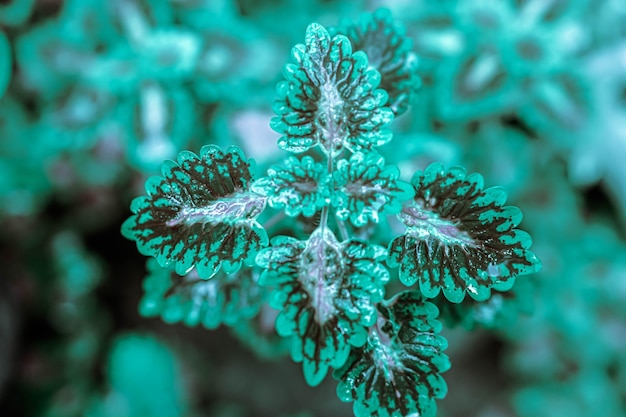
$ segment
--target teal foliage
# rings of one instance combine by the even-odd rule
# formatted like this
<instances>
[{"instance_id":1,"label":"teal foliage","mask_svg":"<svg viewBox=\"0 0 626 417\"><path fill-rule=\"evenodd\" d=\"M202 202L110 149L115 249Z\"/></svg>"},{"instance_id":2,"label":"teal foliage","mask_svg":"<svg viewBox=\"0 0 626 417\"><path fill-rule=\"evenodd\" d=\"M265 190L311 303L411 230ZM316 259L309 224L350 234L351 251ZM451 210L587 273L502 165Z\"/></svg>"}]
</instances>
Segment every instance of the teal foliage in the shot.
<instances>
[{"instance_id":1,"label":"teal foliage","mask_svg":"<svg viewBox=\"0 0 626 417\"><path fill-rule=\"evenodd\" d=\"M3 32L0 32L0 98L3 96L9 83L12 73L12 53L10 44L6 36Z\"/></svg>"},{"instance_id":2,"label":"teal foliage","mask_svg":"<svg viewBox=\"0 0 626 417\"><path fill-rule=\"evenodd\" d=\"M406 29L396 20L392 16L388 9L379 9L372 13L364 13L358 21L354 23L347 21L333 31L347 36L355 50L364 51L368 57L369 64L377 70L381 76L380 87L388 93L388 105L397 116L407 111L411 102L419 89L421 82L418 73L418 57L412 50L412 40L406 34Z\"/></svg>"},{"instance_id":3,"label":"teal foliage","mask_svg":"<svg viewBox=\"0 0 626 417\"><path fill-rule=\"evenodd\" d=\"M333 1L329 0L66 0L62 1L0 0L0 354L0 408L4 414L49 417L319 415L399 416L622 416L626 407L625 315L626 123L626 10L622 1L554 0Z\"/></svg>"},{"instance_id":4,"label":"teal foliage","mask_svg":"<svg viewBox=\"0 0 626 417\"><path fill-rule=\"evenodd\" d=\"M386 105L388 93L378 88L381 78L379 71L368 68L368 57L361 51L354 52L350 41L343 35L330 36L327 30L319 24L312 24L306 30L305 44L297 44L292 50L293 63L284 65L283 73L286 79L277 85L277 100L273 106L277 115L272 121L272 128L284 135L278 142L279 147L290 152L302 152L319 145L325 153L334 156L346 148L353 151L370 149L387 143L392 135L384 128L393 120L393 113Z\"/></svg>"},{"instance_id":5,"label":"teal foliage","mask_svg":"<svg viewBox=\"0 0 626 417\"><path fill-rule=\"evenodd\" d=\"M384 260L385 252L383 248L354 240L340 243L331 231L317 229L306 242L280 236L272 239L272 246L258 254L257 263L266 270L261 277L261 285L276 288L271 297L270 306L282 310L276 320L276 329L281 336L292 336L292 358L298 362L302 361L305 378L310 385L317 385L322 381L330 367L337 368L344 363L350 351L350 346L361 346L365 343L366 329L375 322L374 303L382 300L384 293L383 286L389 278L388 273L380 262Z\"/></svg>"},{"instance_id":6,"label":"teal foliage","mask_svg":"<svg viewBox=\"0 0 626 417\"><path fill-rule=\"evenodd\" d=\"M30 16L33 11L35 0L9 0L0 5L0 21L3 25L10 26L18 26L24 24L25 22Z\"/></svg>"},{"instance_id":7,"label":"teal foliage","mask_svg":"<svg viewBox=\"0 0 626 417\"><path fill-rule=\"evenodd\" d=\"M262 304L265 300L265 291L258 285L259 271L254 269L246 269L229 275L220 273L208 280L200 278L196 270L192 270L184 276L179 276L170 268L161 268L155 259L150 259L147 264L148 274L143 283L144 295L139 304L139 311L142 316L149 317L161 316L164 322L171 324L181 322L189 326L196 326L200 324L209 329L215 329L222 324L233 326L243 320L250 319L257 315Z\"/></svg>"},{"instance_id":8,"label":"teal foliage","mask_svg":"<svg viewBox=\"0 0 626 417\"><path fill-rule=\"evenodd\" d=\"M372 416L385 417L396 417L412 415L436 416L435 399L444 398L448 387L440 374L450 369L450 361L443 351L447 348L447 341L439 334L442 326L436 319L438 311L434 305L425 301L419 293L414 291L406 291L389 300L377 305L378 313L377 323L370 331L366 345L359 351L354 352L343 367L335 371L334 375L339 381L337 392L340 399L344 401L354 401L354 413L356 417Z\"/></svg>"},{"instance_id":9,"label":"teal foliage","mask_svg":"<svg viewBox=\"0 0 626 417\"><path fill-rule=\"evenodd\" d=\"M100 399L95 399L84 415L91 417L103 417L115 415L127 417L152 416L174 417L186 414L187 398L182 380L182 369L173 351L161 342L151 337L134 334L129 334L115 340L108 357L107 374L110 391ZM160 392L158 398L154 398L154 392Z\"/></svg>"},{"instance_id":10,"label":"teal foliage","mask_svg":"<svg viewBox=\"0 0 626 417\"><path fill-rule=\"evenodd\" d=\"M285 162L286 167L275 166L268 168L267 177L261 178L254 183L252 187L254 191L268 197L268 203L271 207L284 210L287 215L293 217L300 215L311 217L323 207L328 205L330 194L328 187L328 179L323 165L315 161L309 156L305 156L300 160L294 157L287 158Z\"/></svg>"},{"instance_id":11,"label":"teal foliage","mask_svg":"<svg viewBox=\"0 0 626 417\"><path fill-rule=\"evenodd\" d=\"M403 203L413 197L413 189L409 184L399 180L399 170L394 166L385 166L383 157L373 152L366 154L357 151L347 160L338 161L334 177L335 188L332 199L332 204L336 209L336 215L339 220L349 220L353 225L358 227L366 225L370 221L378 224L379 218L379 213L396 214L401 210Z\"/></svg>"},{"instance_id":12,"label":"teal foliage","mask_svg":"<svg viewBox=\"0 0 626 417\"><path fill-rule=\"evenodd\" d=\"M467 175L464 169L456 167L445 170L441 164L432 164L423 172L416 173L412 180L415 196L411 204L405 206L398 216L407 229L405 234L394 239L389 245L389 263L391 267L400 266L400 281L409 286L417 282L422 293L429 298L435 297L442 291L447 299L456 303L462 301L466 293L478 301L484 301L489 297L491 288L506 291L512 287L516 276L537 272L541 265L534 253L529 250L531 239L527 232L514 228L522 221L522 212L515 206L504 206L507 195L501 188L494 187L483 190L483 178L478 174Z\"/></svg>"},{"instance_id":13,"label":"teal foliage","mask_svg":"<svg viewBox=\"0 0 626 417\"><path fill-rule=\"evenodd\" d=\"M140 312L146 316L160 316L167 322L215 328L224 323L239 336L258 340L263 357L281 350L255 316L263 314L265 302L276 312L275 331L287 341L292 360L301 362L305 381L312 386L320 385L331 369L342 379L337 392L341 400L354 402L355 416L435 415L435 401L444 397L448 389L440 374L449 368L449 359L442 353L448 342L439 334L438 307L423 300L443 293L446 300L459 304L467 292L486 311L498 308L499 294L490 295L492 289L505 293L513 286L515 277L539 271L540 263L530 250L531 236L515 227L521 222L521 212L514 206L503 206L507 196L500 188L483 189L483 178L477 174L467 175L461 167L444 170L440 163L415 173L410 184L401 180L401 171L373 150L392 140L386 125L406 110L419 82L412 45L388 11L379 10L358 26L344 29L352 38L339 34L331 35L320 23L307 26L305 42L292 48L292 62L282 67L285 80L278 82L271 127L281 135L277 147L293 153L308 153L299 158L290 155L283 166L271 165L264 177L254 180L255 165L237 148L203 147L199 155L186 151L163 165L162 176L146 180L147 196L136 198L131 205L132 215L122 226L123 236L136 241L139 252L156 258L150 261ZM394 214L407 231L384 246L370 241L378 226L385 227ZM386 287L391 277L383 262L400 267L399 280L408 287L419 280L418 290L385 299ZM269 247L267 230L287 230L287 235L274 236ZM272 217L262 215L266 205L281 211ZM441 307L451 318L456 308ZM495 319L485 319L483 324L495 326ZM473 317L470 309L464 316Z\"/></svg>"},{"instance_id":14,"label":"teal foliage","mask_svg":"<svg viewBox=\"0 0 626 417\"><path fill-rule=\"evenodd\" d=\"M174 266L176 272L182 275L188 273L195 265L201 278L211 278L221 266L226 273L236 272L244 261L250 265L259 249L268 244L266 231L255 220L265 207L265 198L250 192L254 167L253 162L245 159L241 151L234 147L225 152L214 146L205 146L198 155L188 151L181 153L176 161L163 164L162 177L151 177L146 184L147 196L139 197L132 202L131 208L134 213L122 226L122 232L127 238L136 240L139 251L144 254L154 256L162 267Z\"/></svg>"}]
</instances>

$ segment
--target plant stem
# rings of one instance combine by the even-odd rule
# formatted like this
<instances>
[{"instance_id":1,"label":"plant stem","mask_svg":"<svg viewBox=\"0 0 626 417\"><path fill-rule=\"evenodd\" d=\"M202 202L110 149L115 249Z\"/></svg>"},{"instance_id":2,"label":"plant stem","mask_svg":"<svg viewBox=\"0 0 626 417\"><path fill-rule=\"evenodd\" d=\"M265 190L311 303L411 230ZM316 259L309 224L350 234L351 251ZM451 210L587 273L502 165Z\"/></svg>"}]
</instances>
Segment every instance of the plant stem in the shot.
<instances>
[{"instance_id":1,"label":"plant stem","mask_svg":"<svg viewBox=\"0 0 626 417\"><path fill-rule=\"evenodd\" d=\"M320 224L319 228L323 231L327 226L329 212L329 208L326 204L322 209ZM326 153L327 159L327 173L332 180L332 175L334 167L333 160L332 152ZM334 185L332 188L334 189Z\"/></svg>"},{"instance_id":2,"label":"plant stem","mask_svg":"<svg viewBox=\"0 0 626 417\"><path fill-rule=\"evenodd\" d=\"M337 225L343 241L345 241L349 239L349 235L346 227L345 222L337 218L336 219Z\"/></svg>"}]
</instances>

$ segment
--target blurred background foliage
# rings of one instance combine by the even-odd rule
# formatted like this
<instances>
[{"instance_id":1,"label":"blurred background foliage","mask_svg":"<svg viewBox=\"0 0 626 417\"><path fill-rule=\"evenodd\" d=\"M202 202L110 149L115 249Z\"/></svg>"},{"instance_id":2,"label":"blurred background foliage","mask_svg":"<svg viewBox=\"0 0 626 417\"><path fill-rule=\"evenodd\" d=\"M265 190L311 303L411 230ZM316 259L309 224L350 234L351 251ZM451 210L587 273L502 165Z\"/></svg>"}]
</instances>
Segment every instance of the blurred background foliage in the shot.
<instances>
[{"instance_id":1,"label":"blurred background foliage","mask_svg":"<svg viewBox=\"0 0 626 417\"><path fill-rule=\"evenodd\" d=\"M306 387L298 366L285 357L286 345L272 333L273 312L261 306L265 294L256 294L236 316L214 292L240 293L229 282L197 288L205 302L226 314L171 325L152 317L161 313L168 323L180 322L186 314L171 307L194 301L200 295L182 290L173 295L181 302L160 305L169 275L153 269L118 231L132 197L141 194L146 177L156 174L162 161L187 148L197 153L203 144L238 145L259 163L259 173L285 156L275 146L278 135L269 129L275 86L292 45L301 41L307 24L315 21L332 27L383 5L405 26L418 59L421 88L409 111L394 121L395 140L382 150L389 163L398 163L405 177L437 160L484 174L486 185L502 185L526 216L521 226L533 235L535 251L545 266L540 274L519 280L511 292L494 295L487 303L448 306L446 331L453 368L445 374L450 394L439 404L440 416L508 417L575 416L626 416L626 26L626 3L622 0L420 0L92 0L4 0L0 2L0 396L0 413L7 416L150 416L271 417L350 416L350 406L337 400L332 379L314 389ZM254 272L243 281L255 282Z\"/></svg>"}]
</instances>

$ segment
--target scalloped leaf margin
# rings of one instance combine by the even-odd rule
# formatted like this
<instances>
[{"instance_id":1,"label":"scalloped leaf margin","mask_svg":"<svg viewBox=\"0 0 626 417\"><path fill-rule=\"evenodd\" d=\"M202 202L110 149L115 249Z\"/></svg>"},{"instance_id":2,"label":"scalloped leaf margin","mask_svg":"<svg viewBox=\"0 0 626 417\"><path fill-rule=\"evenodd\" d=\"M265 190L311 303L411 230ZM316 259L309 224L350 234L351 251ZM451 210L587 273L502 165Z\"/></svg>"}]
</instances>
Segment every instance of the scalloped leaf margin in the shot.
<instances>
[{"instance_id":1,"label":"scalloped leaf margin","mask_svg":"<svg viewBox=\"0 0 626 417\"><path fill-rule=\"evenodd\" d=\"M522 221L522 212L515 206L504 206L507 195L500 187L494 187L483 190L483 177L476 173L468 175L462 167L453 167L446 171L440 163L434 163L423 172L417 172L411 181L416 195L411 203L404 206L398 217L407 228L406 233L394 239L389 245L388 266L393 267L400 266L400 280L408 287L418 282L420 291L428 298L436 297L441 291L449 301L457 303L463 300L466 293L479 302L489 298L492 288L501 291L507 291L513 286L515 277L536 272L540 269L541 263L530 249L532 241L528 233L514 228Z\"/></svg>"},{"instance_id":2,"label":"scalloped leaf margin","mask_svg":"<svg viewBox=\"0 0 626 417\"><path fill-rule=\"evenodd\" d=\"M336 215L341 220L349 219L354 226L359 227L366 225L370 220L377 224L379 220L379 212L394 214L399 213L404 202L412 198L414 194L412 186L398 179L400 175L399 169L395 166L385 166L383 157L374 152L365 153L356 152L347 160L343 159L338 162L334 173L335 189L332 198L332 205L336 207Z\"/></svg>"},{"instance_id":3,"label":"scalloped leaf margin","mask_svg":"<svg viewBox=\"0 0 626 417\"><path fill-rule=\"evenodd\" d=\"M268 235L255 218L265 209L266 198L249 191L255 166L253 160L247 160L239 148L231 147L225 152L215 145L207 145L202 148L199 156L189 151L184 151L179 154L177 161L166 161L162 168L162 175L149 178L146 183L147 196L136 197L131 204L132 215L122 224L122 234L127 238L136 241L139 252L145 255L155 257L161 267L173 267L180 276L186 274L195 266L201 278L211 278L221 267L226 274L236 272L242 264L253 265L257 252L268 244Z\"/></svg>"},{"instance_id":4,"label":"scalloped leaf margin","mask_svg":"<svg viewBox=\"0 0 626 417\"><path fill-rule=\"evenodd\" d=\"M388 104L396 117L407 111L412 100L421 85L421 80L418 74L418 57L412 50L413 44L412 39L407 36L405 27L398 21L394 19L389 9L381 8L373 12L364 13L357 22L343 21L341 26L332 30L331 33L340 33L346 35L351 42L355 50L364 51L367 55L370 66L377 69L381 75L380 87L388 93Z\"/></svg>"},{"instance_id":5,"label":"scalloped leaf margin","mask_svg":"<svg viewBox=\"0 0 626 417\"><path fill-rule=\"evenodd\" d=\"M356 417L392 417L409 416L432 417L436 415L436 400L445 397L447 390L447 385L441 374L450 368L450 361L444 351L447 347L447 340L439 334L442 327L441 323L437 320L438 310L432 303L424 301L418 291L404 291L390 300L377 305L378 316L376 324L371 328L366 345L362 348L354 349L345 365L333 373L334 378L339 380L337 388L337 396L344 402L354 401L353 410Z\"/></svg>"},{"instance_id":6,"label":"scalloped leaf margin","mask_svg":"<svg viewBox=\"0 0 626 417\"><path fill-rule=\"evenodd\" d=\"M305 380L312 386L318 385L325 377L330 367L337 368L343 365L349 354L351 346L363 346L367 336L367 328L373 324L376 316L375 303L383 299L384 285L390 277L383 263L386 253L385 248L354 239L340 243L329 229L317 229L306 242L284 236L272 238L272 246L259 253L256 263L268 269L261 276L260 284L274 288L269 304L280 311L276 321L276 330L282 337L292 337L291 357L294 361L302 363Z\"/></svg>"},{"instance_id":7,"label":"scalloped leaf margin","mask_svg":"<svg viewBox=\"0 0 626 417\"><path fill-rule=\"evenodd\" d=\"M282 70L286 80L277 83L277 99L273 107L277 115L271 122L271 127L283 136L277 141L280 148L291 152L300 153L319 145L326 154L336 156L345 147L352 151L369 150L375 146L380 146L391 140L392 134L385 128L393 119L393 112L385 105L388 98L387 93L378 87L380 82L380 72L368 67L368 58L363 51L353 52L350 42L344 35L331 36L323 26L313 22L306 30L305 43L296 45L292 50L293 63L287 63Z\"/></svg>"},{"instance_id":8,"label":"scalloped leaf margin","mask_svg":"<svg viewBox=\"0 0 626 417\"><path fill-rule=\"evenodd\" d=\"M252 186L253 191L268 197L268 203L272 208L283 209L288 216L293 217L301 214L307 217L311 217L320 209L328 205L330 200L329 179L326 169L321 163L314 161L312 157L306 155L301 159L291 156L285 160L286 167L273 166L268 169L266 177L259 178Z\"/></svg>"},{"instance_id":9,"label":"scalloped leaf margin","mask_svg":"<svg viewBox=\"0 0 626 417\"><path fill-rule=\"evenodd\" d=\"M196 326L201 323L206 329L216 329L222 324L233 326L242 320L250 319L256 315L265 301L267 290L257 285L260 272L258 268L245 268L233 274L224 274L220 272L210 280L202 279L194 268L184 276L180 276L171 268L161 268L154 258L150 258L147 263L148 274L143 282L144 294L139 304L139 313L145 317L160 317L166 323L171 324L181 322L188 326Z\"/></svg>"}]
</instances>

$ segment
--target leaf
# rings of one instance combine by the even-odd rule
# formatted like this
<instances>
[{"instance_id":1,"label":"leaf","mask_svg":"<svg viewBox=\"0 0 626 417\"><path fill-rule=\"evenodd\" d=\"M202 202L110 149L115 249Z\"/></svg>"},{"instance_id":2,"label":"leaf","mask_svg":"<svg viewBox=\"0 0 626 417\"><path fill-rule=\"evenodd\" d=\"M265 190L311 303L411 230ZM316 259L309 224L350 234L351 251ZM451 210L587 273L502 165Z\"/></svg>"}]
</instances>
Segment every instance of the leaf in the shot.
<instances>
[{"instance_id":1,"label":"leaf","mask_svg":"<svg viewBox=\"0 0 626 417\"><path fill-rule=\"evenodd\" d=\"M344 147L355 151L385 144L391 139L391 133L383 129L393 118L392 110L384 106L387 100L386 91L377 88L380 81L380 74L374 69L369 68L367 57L362 51L353 53L349 40L340 34L331 38L325 28L318 24L311 24L306 31L305 44L298 44L292 50L293 63L285 64L283 72L286 79L277 85L277 100L273 108L277 115L271 122L272 129L284 135L278 140L279 147L287 151L299 153L319 145L326 154L336 156Z\"/></svg>"},{"instance_id":2,"label":"leaf","mask_svg":"<svg viewBox=\"0 0 626 417\"><path fill-rule=\"evenodd\" d=\"M136 241L138 249L142 254L155 257L161 267L173 267L180 276L186 274L196 265L200 278L209 278L216 274L221 265L225 273L237 272L243 262L252 266L257 251L268 244L267 233L255 219L265 208L266 198L251 192L253 161L247 160L238 148L232 147L225 153L218 147L210 145L202 148L200 156L188 151L180 152L178 162L166 161L162 169L162 177L150 177L146 184L147 196L138 197L131 203L131 210L134 214L122 224L122 235Z\"/></svg>"},{"instance_id":3,"label":"leaf","mask_svg":"<svg viewBox=\"0 0 626 417\"><path fill-rule=\"evenodd\" d=\"M243 345L249 349L258 357L262 359L276 360L285 356L289 353L291 345L291 340L278 335L274 326L274 322L278 311L274 309L266 303L261 306L260 313L250 319L240 320L234 325L229 327L230 333Z\"/></svg>"},{"instance_id":4,"label":"leaf","mask_svg":"<svg viewBox=\"0 0 626 417\"><path fill-rule=\"evenodd\" d=\"M137 48L138 56L142 73L145 78L162 80L191 78L196 68L202 46L198 34L188 30L167 28L152 29L150 35L141 39Z\"/></svg>"},{"instance_id":5,"label":"leaf","mask_svg":"<svg viewBox=\"0 0 626 417\"><path fill-rule=\"evenodd\" d=\"M35 0L8 0L0 3L0 22L2 27L18 27L24 24L24 23L29 17L33 11Z\"/></svg>"},{"instance_id":6,"label":"leaf","mask_svg":"<svg viewBox=\"0 0 626 417\"><path fill-rule=\"evenodd\" d=\"M127 145L126 154L130 164L145 173L152 174L157 172L164 160L174 158L179 150L184 149L187 145L190 137L193 137L196 124L195 103L191 95L183 89L169 88L161 84L146 81L142 83L138 94L121 105L116 110L118 120L124 127Z\"/></svg>"},{"instance_id":7,"label":"leaf","mask_svg":"<svg viewBox=\"0 0 626 417\"><path fill-rule=\"evenodd\" d=\"M540 269L540 262L530 250L531 238L527 233L515 228L523 219L519 208L504 205L507 195L502 189L495 187L483 190L483 178L478 174L466 175L465 170L457 166L446 171L440 163L431 164L424 172L417 172L412 179L415 195L413 201L404 207L398 217L407 227L406 233L395 238L389 245L388 264L393 267L400 266L400 280L409 287L418 281L422 293L428 298L436 297L441 291L448 300L457 303L462 301L466 292L475 300L484 301L489 297L491 288L501 291L510 290L516 276L533 273Z\"/></svg>"},{"instance_id":8,"label":"leaf","mask_svg":"<svg viewBox=\"0 0 626 417\"><path fill-rule=\"evenodd\" d=\"M473 330L477 328L485 328L491 330L496 330L500 332L518 332L517 324L522 316L528 316L534 311L535 303L534 284L527 278L517 280L511 290L505 292L493 291L488 299L480 302L467 297L460 303L451 303L441 294L431 301L440 309L440 318L449 327L460 325L467 330Z\"/></svg>"},{"instance_id":9,"label":"leaf","mask_svg":"<svg viewBox=\"0 0 626 417\"><path fill-rule=\"evenodd\" d=\"M3 31L0 31L0 98L3 96L8 86L12 76L12 56L11 45L7 37Z\"/></svg>"},{"instance_id":10,"label":"leaf","mask_svg":"<svg viewBox=\"0 0 626 417\"><path fill-rule=\"evenodd\" d=\"M436 415L435 399L444 398L447 392L447 386L441 374L450 368L450 360L444 352L447 346L447 340L439 335L442 325L436 318L439 312L433 304L423 301L421 295L415 291L406 291L397 295L393 299L377 304L378 318L376 323L370 330L365 347L353 350L345 365L333 373L334 378L338 379L337 395L344 402L354 401L353 409L356 417L395 417L414 416L427 417Z\"/></svg>"},{"instance_id":11,"label":"leaf","mask_svg":"<svg viewBox=\"0 0 626 417\"><path fill-rule=\"evenodd\" d=\"M220 272L210 280L201 279L195 269L184 276L177 275L171 268L161 268L154 259L149 259L147 264L148 274L143 284L144 294L139 305L140 315L147 317L159 316L167 323L183 322L189 326L196 326L200 324L209 329L214 329L223 324L232 326L243 320L254 317L258 312L265 299L265 290L258 285L258 280L260 273L259 269L248 268L229 275Z\"/></svg>"},{"instance_id":12,"label":"leaf","mask_svg":"<svg viewBox=\"0 0 626 417\"><path fill-rule=\"evenodd\" d=\"M286 159L286 168L275 166L268 169L268 176L258 179L251 188L256 192L267 197L269 205L274 208L283 209L288 216L294 217L302 214L308 217L313 216L318 210L327 205L329 200L328 179L325 166L316 162L308 155L299 160L293 156Z\"/></svg>"},{"instance_id":13,"label":"leaf","mask_svg":"<svg viewBox=\"0 0 626 417\"><path fill-rule=\"evenodd\" d=\"M512 111L517 99L514 79L509 72L505 62L499 51L489 45L476 44L467 46L467 52L449 59L446 65L441 65L434 88L438 117L446 121L466 121L474 119L482 119L503 114Z\"/></svg>"},{"instance_id":14,"label":"leaf","mask_svg":"<svg viewBox=\"0 0 626 417\"><path fill-rule=\"evenodd\" d=\"M587 79L575 71L552 70L550 75L538 80L533 81L528 92L528 99L519 110L520 116L527 124L540 133L544 133L546 138L567 142L559 146L570 146L571 139L562 132L573 132L579 130L587 123L593 110L591 102L590 89Z\"/></svg>"},{"instance_id":15,"label":"leaf","mask_svg":"<svg viewBox=\"0 0 626 417\"><path fill-rule=\"evenodd\" d=\"M334 174L335 188L332 198L332 203L337 209L336 213L339 219L344 220L349 218L353 225L359 227L366 225L369 220L378 223L379 219L378 215L381 210L391 214L397 214L401 210L403 202L413 197L414 193L410 184L398 180L400 173L396 166L385 166L383 157L373 152L366 154L358 152L352 155L349 160L342 159L338 163Z\"/></svg>"},{"instance_id":16,"label":"leaf","mask_svg":"<svg viewBox=\"0 0 626 417\"><path fill-rule=\"evenodd\" d=\"M350 351L350 346L361 346L365 342L366 330L375 320L375 303L383 299L384 285L389 279L387 269L379 263L386 256L384 248L353 239L340 243L329 229L316 229L307 241L300 241L290 237L280 236L272 239L272 246L259 253L256 263L268 269L261 275L260 285L275 287L270 302L271 306L281 311L276 320L276 330L283 337L292 337L291 355L294 361L303 363L304 377L310 386L318 385L324 378L329 368L342 366Z\"/></svg>"},{"instance_id":17,"label":"leaf","mask_svg":"<svg viewBox=\"0 0 626 417\"><path fill-rule=\"evenodd\" d=\"M363 14L359 21L355 23L348 21L334 31L346 35L353 45L353 49L365 52L368 58L369 65L379 71L381 75L380 87L388 93L388 105L396 116L405 112L421 84L421 80L417 73L418 63L417 55L412 50L412 41L406 34L406 30L399 22L394 20L388 9L379 9L374 12Z\"/></svg>"}]
</instances>

